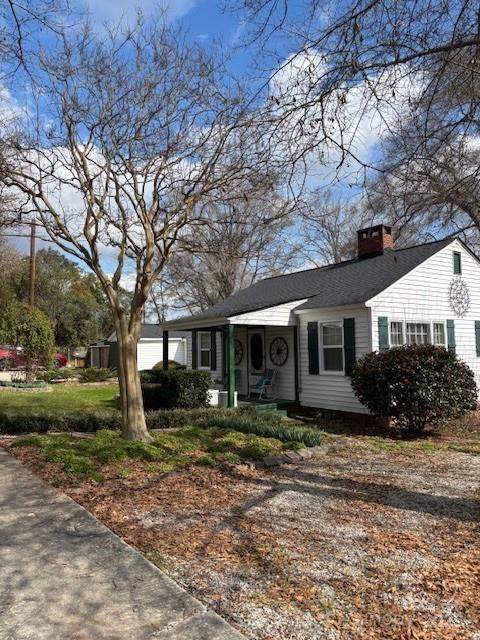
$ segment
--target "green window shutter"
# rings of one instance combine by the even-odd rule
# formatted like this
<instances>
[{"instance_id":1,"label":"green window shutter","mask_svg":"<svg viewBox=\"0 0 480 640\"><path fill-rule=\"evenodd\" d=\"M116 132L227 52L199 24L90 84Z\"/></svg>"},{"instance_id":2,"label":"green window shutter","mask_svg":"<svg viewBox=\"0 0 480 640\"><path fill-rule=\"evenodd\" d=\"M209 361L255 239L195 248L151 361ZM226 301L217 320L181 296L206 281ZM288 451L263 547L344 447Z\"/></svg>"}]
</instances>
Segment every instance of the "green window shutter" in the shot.
<instances>
[{"instance_id":1,"label":"green window shutter","mask_svg":"<svg viewBox=\"0 0 480 640\"><path fill-rule=\"evenodd\" d=\"M216 332L217 331L213 330L210 333L210 358L211 362L210 369L214 372L217 368L217 359L216 336Z\"/></svg>"},{"instance_id":2,"label":"green window shutter","mask_svg":"<svg viewBox=\"0 0 480 640\"><path fill-rule=\"evenodd\" d=\"M198 356L197 335L197 331L195 330L193 331L192 332L192 369L197 369L198 367L197 360L198 362Z\"/></svg>"},{"instance_id":3,"label":"green window shutter","mask_svg":"<svg viewBox=\"0 0 480 640\"><path fill-rule=\"evenodd\" d=\"M476 349L476 353L477 357L480 357L480 321L476 320L478 321L475 321L475 335Z\"/></svg>"},{"instance_id":4,"label":"green window shutter","mask_svg":"<svg viewBox=\"0 0 480 640\"><path fill-rule=\"evenodd\" d=\"M461 275L462 271L461 262L461 253L459 252L453 252L453 273L456 275Z\"/></svg>"},{"instance_id":5,"label":"green window shutter","mask_svg":"<svg viewBox=\"0 0 480 640\"><path fill-rule=\"evenodd\" d=\"M446 324L447 328L447 342L448 350L454 352L455 352L456 348L455 337L455 329L454 320L447 320Z\"/></svg>"},{"instance_id":6,"label":"green window shutter","mask_svg":"<svg viewBox=\"0 0 480 640\"><path fill-rule=\"evenodd\" d=\"M388 317L378 317L378 329L379 351L382 352L388 350L389 346Z\"/></svg>"},{"instance_id":7,"label":"green window shutter","mask_svg":"<svg viewBox=\"0 0 480 640\"><path fill-rule=\"evenodd\" d=\"M355 318L345 318L343 322L344 344L345 366L345 375L350 376L356 361L355 340Z\"/></svg>"},{"instance_id":8,"label":"green window shutter","mask_svg":"<svg viewBox=\"0 0 480 640\"><path fill-rule=\"evenodd\" d=\"M309 374L314 375L319 375L319 349L318 326L318 322L308 322L307 326L308 344L308 366Z\"/></svg>"}]
</instances>

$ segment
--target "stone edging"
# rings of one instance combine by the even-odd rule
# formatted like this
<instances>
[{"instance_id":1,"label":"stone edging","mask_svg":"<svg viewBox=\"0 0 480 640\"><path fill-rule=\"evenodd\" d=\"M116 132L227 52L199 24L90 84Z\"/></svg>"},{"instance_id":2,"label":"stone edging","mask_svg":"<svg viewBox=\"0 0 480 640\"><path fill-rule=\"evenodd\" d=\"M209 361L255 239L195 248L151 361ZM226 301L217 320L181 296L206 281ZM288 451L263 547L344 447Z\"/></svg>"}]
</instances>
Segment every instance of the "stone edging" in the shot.
<instances>
[{"instance_id":1,"label":"stone edging","mask_svg":"<svg viewBox=\"0 0 480 640\"><path fill-rule=\"evenodd\" d=\"M283 464L292 464L299 463L305 460L309 459L315 455L324 451L324 448L320 446L313 446L315 447L304 448L296 450L287 450L276 456L267 456L262 460L264 467L274 467Z\"/></svg>"}]
</instances>

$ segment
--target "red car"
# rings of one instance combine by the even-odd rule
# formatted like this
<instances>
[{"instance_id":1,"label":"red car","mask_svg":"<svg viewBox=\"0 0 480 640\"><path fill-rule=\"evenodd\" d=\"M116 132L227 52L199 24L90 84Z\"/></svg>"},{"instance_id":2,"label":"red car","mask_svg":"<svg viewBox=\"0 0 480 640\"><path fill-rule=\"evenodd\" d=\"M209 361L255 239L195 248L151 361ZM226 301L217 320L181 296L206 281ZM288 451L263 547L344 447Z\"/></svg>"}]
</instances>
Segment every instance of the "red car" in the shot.
<instances>
[{"instance_id":1,"label":"red car","mask_svg":"<svg viewBox=\"0 0 480 640\"><path fill-rule=\"evenodd\" d=\"M0 371L25 368L26 364L25 356L24 358L21 347L17 347L9 345L2 345L0 348ZM53 364L57 368L65 367L67 363L67 357L65 354L57 352L52 355Z\"/></svg>"}]
</instances>

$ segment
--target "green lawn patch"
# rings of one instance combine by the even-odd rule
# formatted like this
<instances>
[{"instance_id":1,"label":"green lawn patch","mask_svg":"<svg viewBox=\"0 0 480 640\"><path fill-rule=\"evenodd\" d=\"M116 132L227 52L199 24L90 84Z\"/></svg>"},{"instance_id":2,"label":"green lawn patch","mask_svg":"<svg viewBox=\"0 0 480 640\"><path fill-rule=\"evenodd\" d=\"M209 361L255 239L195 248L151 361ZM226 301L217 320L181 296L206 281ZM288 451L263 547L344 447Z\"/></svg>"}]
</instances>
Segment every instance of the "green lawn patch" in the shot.
<instances>
[{"instance_id":1,"label":"green lawn patch","mask_svg":"<svg viewBox=\"0 0 480 640\"><path fill-rule=\"evenodd\" d=\"M90 479L102 482L102 465L115 464L128 460L145 461L144 469L148 473L165 473L194 464L210 464L223 463L238 464L245 460L257 460L269 455L277 455L287 447L280 440L214 427L186 427L174 433L156 433L152 444L124 441L117 432L109 430L99 430L94 438L79 439L66 434L59 436L36 435L17 439L12 446L19 447L27 446L40 448L40 460L59 463L65 472L78 479ZM116 477L128 477L128 472L119 470Z\"/></svg>"},{"instance_id":2,"label":"green lawn patch","mask_svg":"<svg viewBox=\"0 0 480 640\"><path fill-rule=\"evenodd\" d=\"M14 392L2 391L0 399L0 414L13 417L18 415L25 416L37 416L42 415L61 416L84 413L119 414L115 399L119 392L118 385L114 383L96 386L89 386L77 384L67 385L69 384L55 386L50 393L39 393L21 394Z\"/></svg>"}]
</instances>

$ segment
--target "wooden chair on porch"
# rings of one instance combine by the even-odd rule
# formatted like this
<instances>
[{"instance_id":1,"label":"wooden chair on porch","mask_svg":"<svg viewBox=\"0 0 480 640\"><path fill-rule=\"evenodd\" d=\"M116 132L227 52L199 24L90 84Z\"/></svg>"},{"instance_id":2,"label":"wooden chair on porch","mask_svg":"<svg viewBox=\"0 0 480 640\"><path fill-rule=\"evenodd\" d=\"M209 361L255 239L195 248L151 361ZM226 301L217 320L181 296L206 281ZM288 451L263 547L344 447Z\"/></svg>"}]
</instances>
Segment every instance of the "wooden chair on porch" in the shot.
<instances>
[{"instance_id":1,"label":"wooden chair on porch","mask_svg":"<svg viewBox=\"0 0 480 640\"><path fill-rule=\"evenodd\" d=\"M258 393L258 400L262 399L262 396L266 397L268 390L272 391L275 382L276 374L276 369L266 369L259 379L254 385L249 387L248 398L250 398L252 393Z\"/></svg>"}]
</instances>

